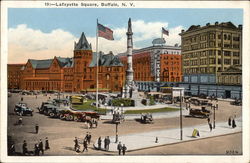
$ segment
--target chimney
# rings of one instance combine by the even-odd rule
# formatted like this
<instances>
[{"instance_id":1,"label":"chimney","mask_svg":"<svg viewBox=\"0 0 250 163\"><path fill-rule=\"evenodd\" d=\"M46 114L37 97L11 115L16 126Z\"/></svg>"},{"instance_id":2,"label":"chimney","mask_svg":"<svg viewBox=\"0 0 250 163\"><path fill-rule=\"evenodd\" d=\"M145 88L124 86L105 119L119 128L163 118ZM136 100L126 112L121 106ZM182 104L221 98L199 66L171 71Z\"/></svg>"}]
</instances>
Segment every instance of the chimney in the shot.
<instances>
[{"instance_id":1,"label":"chimney","mask_svg":"<svg viewBox=\"0 0 250 163\"><path fill-rule=\"evenodd\" d=\"M242 25L241 24L237 26L239 27L237 28L242 29Z\"/></svg>"},{"instance_id":2,"label":"chimney","mask_svg":"<svg viewBox=\"0 0 250 163\"><path fill-rule=\"evenodd\" d=\"M185 32L184 28L183 30L182 28L181 33Z\"/></svg>"}]
</instances>

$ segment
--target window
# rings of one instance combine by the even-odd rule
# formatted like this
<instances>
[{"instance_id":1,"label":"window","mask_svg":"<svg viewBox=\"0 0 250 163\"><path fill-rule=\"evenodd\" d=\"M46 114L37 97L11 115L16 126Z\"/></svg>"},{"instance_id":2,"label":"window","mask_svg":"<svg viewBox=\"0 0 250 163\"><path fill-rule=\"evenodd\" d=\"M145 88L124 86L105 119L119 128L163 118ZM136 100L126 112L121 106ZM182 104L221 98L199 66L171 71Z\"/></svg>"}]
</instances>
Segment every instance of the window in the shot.
<instances>
[{"instance_id":1,"label":"window","mask_svg":"<svg viewBox=\"0 0 250 163\"><path fill-rule=\"evenodd\" d=\"M230 59L225 59L224 62L224 64L230 65L231 61Z\"/></svg>"},{"instance_id":2,"label":"window","mask_svg":"<svg viewBox=\"0 0 250 163\"><path fill-rule=\"evenodd\" d=\"M233 62L234 66L236 64L239 64L239 60L238 59L234 59Z\"/></svg>"},{"instance_id":3,"label":"window","mask_svg":"<svg viewBox=\"0 0 250 163\"><path fill-rule=\"evenodd\" d=\"M233 56L239 56L239 52L233 52Z\"/></svg>"},{"instance_id":4,"label":"window","mask_svg":"<svg viewBox=\"0 0 250 163\"><path fill-rule=\"evenodd\" d=\"M231 52L229 51L224 51L224 56L230 56Z\"/></svg>"}]
</instances>

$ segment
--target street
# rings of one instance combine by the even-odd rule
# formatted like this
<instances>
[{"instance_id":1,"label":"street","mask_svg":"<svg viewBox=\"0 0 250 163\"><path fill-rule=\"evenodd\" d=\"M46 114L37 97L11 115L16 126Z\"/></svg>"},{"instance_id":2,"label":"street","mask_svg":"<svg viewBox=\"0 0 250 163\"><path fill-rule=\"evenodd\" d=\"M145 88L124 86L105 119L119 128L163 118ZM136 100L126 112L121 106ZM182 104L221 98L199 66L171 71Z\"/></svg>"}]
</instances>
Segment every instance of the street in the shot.
<instances>
[{"instance_id":1,"label":"street","mask_svg":"<svg viewBox=\"0 0 250 163\"><path fill-rule=\"evenodd\" d=\"M22 95L24 102L35 111L34 112L33 116L23 116L23 125L14 125L19 116L14 114L14 105L20 101L21 95L12 93L12 97L8 97L8 136L11 136L15 143L16 147L16 152L22 152L22 146L23 140L27 141L29 151L34 151L34 143L38 143L39 139L45 140L45 137L48 137L50 145L50 149L46 151L44 155L53 155L57 156L70 155L116 155L118 154L113 152L99 151L93 148L93 143L100 137L111 136L115 136L115 124L111 124L106 120L100 120L98 124L98 128L88 129L86 125L82 122L69 121L65 121L58 119L54 119L38 113L36 107L40 107L42 101L55 98L57 96L51 95L45 96L41 94L36 96L34 95ZM127 155L157 155L180 154L242 154L242 132L233 134L211 138L170 145L168 145L135 151L127 152ZM142 124L135 120L127 120L119 125L119 135L124 135L128 134L153 131L166 129L179 128L179 117L169 118L155 119L153 124ZM219 108L216 112L216 122L220 122L227 121L228 117L231 116L241 117L242 110L240 106L229 105L231 103L224 101L219 101ZM74 150L74 138L78 136L79 140L84 138L87 132L91 132L92 137L88 152L80 153L76 153ZM183 127L192 126L202 124L207 124L207 119L187 117L184 116L183 121ZM39 124L39 133L35 134L35 125ZM83 146L82 143L80 149L82 150ZM213 122L213 116L210 121Z\"/></svg>"}]
</instances>

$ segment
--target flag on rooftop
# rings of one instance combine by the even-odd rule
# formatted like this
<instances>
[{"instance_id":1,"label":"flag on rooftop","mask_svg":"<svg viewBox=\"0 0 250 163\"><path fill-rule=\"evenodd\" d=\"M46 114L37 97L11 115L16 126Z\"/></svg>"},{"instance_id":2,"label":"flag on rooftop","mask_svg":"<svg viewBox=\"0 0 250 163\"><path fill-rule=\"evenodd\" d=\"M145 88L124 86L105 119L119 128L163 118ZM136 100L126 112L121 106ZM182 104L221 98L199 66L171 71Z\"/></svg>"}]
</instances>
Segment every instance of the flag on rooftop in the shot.
<instances>
[{"instance_id":1,"label":"flag on rooftop","mask_svg":"<svg viewBox=\"0 0 250 163\"><path fill-rule=\"evenodd\" d=\"M101 37L102 37L108 40L114 40L113 35L113 31L109 28L102 25L98 23L98 36Z\"/></svg>"},{"instance_id":2,"label":"flag on rooftop","mask_svg":"<svg viewBox=\"0 0 250 163\"><path fill-rule=\"evenodd\" d=\"M168 36L169 36L169 31L165 29L162 27L162 33Z\"/></svg>"}]
</instances>

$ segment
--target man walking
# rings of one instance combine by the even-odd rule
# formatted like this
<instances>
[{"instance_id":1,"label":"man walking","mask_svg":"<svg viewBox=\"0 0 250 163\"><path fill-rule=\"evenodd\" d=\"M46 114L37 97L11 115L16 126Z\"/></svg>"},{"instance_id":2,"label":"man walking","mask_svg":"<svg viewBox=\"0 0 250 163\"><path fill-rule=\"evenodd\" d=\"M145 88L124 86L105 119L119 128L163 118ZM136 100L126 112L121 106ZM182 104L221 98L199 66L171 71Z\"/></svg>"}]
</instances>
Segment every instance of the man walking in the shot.
<instances>
[{"instance_id":1,"label":"man walking","mask_svg":"<svg viewBox=\"0 0 250 163\"><path fill-rule=\"evenodd\" d=\"M35 156L39 156L39 148L38 144L35 144L34 149L34 154Z\"/></svg>"},{"instance_id":2,"label":"man walking","mask_svg":"<svg viewBox=\"0 0 250 163\"><path fill-rule=\"evenodd\" d=\"M83 151L82 152L86 151L85 150L85 148L87 152L88 150L88 144L86 139L84 139L83 146Z\"/></svg>"},{"instance_id":3,"label":"man walking","mask_svg":"<svg viewBox=\"0 0 250 163\"><path fill-rule=\"evenodd\" d=\"M100 136L98 139L98 149L101 150L101 143L102 141Z\"/></svg>"},{"instance_id":4,"label":"man walking","mask_svg":"<svg viewBox=\"0 0 250 163\"><path fill-rule=\"evenodd\" d=\"M212 130L212 125L213 124L209 123L210 133Z\"/></svg>"},{"instance_id":5,"label":"man walking","mask_svg":"<svg viewBox=\"0 0 250 163\"><path fill-rule=\"evenodd\" d=\"M22 148L23 148L23 155L26 155L27 151L28 152L26 140L24 140Z\"/></svg>"},{"instance_id":6,"label":"man walking","mask_svg":"<svg viewBox=\"0 0 250 163\"><path fill-rule=\"evenodd\" d=\"M123 155L125 155L125 153L127 149L128 148L124 145L126 144L123 144L122 149Z\"/></svg>"},{"instance_id":7,"label":"man walking","mask_svg":"<svg viewBox=\"0 0 250 163\"><path fill-rule=\"evenodd\" d=\"M235 119L233 119L232 122L232 128L235 128L236 126Z\"/></svg>"},{"instance_id":8,"label":"man walking","mask_svg":"<svg viewBox=\"0 0 250 163\"><path fill-rule=\"evenodd\" d=\"M117 150L119 151L119 155L121 155L122 147L122 145L120 141L119 144L117 146Z\"/></svg>"},{"instance_id":9,"label":"man walking","mask_svg":"<svg viewBox=\"0 0 250 163\"><path fill-rule=\"evenodd\" d=\"M231 126L231 121L232 121L230 116L228 120L228 125Z\"/></svg>"},{"instance_id":10,"label":"man walking","mask_svg":"<svg viewBox=\"0 0 250 163\"><path fill-rule=\"evenodd\" d=\"M39 146L39 153L41 150L43 156L44 152L42 139L40 139Z\"/></svg>"},{"instance_id":11,"label":"man walking","mask_svg":"<svg viewBox=\"0 0 250 163\"><path fill-rule=\"evenodd\" d=\"M104 142L104 148L106 151L107 145L107 137L105 137Z\"/></svg>"},{"instance_id":12,"label":"man walking","mask_svg":"<svg viewBox=\"0 0 250 163\"><path fill-rule=\"evenodd\" d=\"M78 147L79 149L78 140L76 136L74 142L75 143L74 148L74 149L77 153L77 148L79 151Z\"/></svg>"},{"instance_id":13,"label":"man walking","mask_svg":"<svg viewBox=\"0 0 250 163\"><path fill-rule=\"evenodd\" d=\"M46 150L50 149L49 144L48 138L46 136L45 141L45 150Z\"/></svg>"},{"instance_id":14,"label":"man walking","mask_svg":"<svg viewBox=\"0 0 250 163\"><path fill-rule=\"evenodd\" d=\"M91 136L92 138L91 133L89 133L87 139L88 144L90 144L91 140Z\"/></svg>"},{"instance_id":15,"label":"man walking","mask_svg":"<svg viewBox=\"0 0 250 163\"><path fill-rule=\"evenodd\" d=\"M109 136L107 136L107 141L106 148L107 152L109 150L109 146L110 142Z\"/></svg>"},{"instance_id":16,"label":"man walking","mask_svg":"<svg viewBox=\"0 0 250 163\"><path fill-rule=\"evenodd\" d=\"M39 128L38 124L36 124L35 128L36 134L38 134Z\"/></svg>"}]
</instances>

